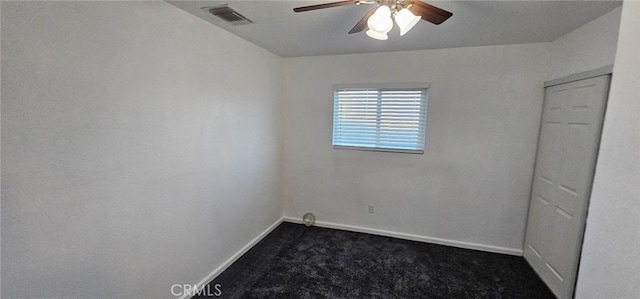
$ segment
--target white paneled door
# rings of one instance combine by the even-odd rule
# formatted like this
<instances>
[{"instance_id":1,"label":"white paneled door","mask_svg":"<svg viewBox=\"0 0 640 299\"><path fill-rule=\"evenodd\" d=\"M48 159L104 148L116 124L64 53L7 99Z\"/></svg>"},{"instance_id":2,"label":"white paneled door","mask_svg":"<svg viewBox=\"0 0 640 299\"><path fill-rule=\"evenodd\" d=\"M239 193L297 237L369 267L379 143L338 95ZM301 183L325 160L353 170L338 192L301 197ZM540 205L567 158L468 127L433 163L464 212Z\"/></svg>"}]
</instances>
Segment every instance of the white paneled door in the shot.
<instances>
[{"instance_id":1,"label":"white paneled door","mask_svg":"<svg viewBox=\"0 0 640 299\"><path fill-rule=\"evenodd\" d=\"M573 294L582 243L588 204L597 154L610 78L609 74L578 81L547 87L545 93L545 100L529 212L524 248L524 257L555 294L560 298L571 298Z\"/></svg>"}]
</instances>

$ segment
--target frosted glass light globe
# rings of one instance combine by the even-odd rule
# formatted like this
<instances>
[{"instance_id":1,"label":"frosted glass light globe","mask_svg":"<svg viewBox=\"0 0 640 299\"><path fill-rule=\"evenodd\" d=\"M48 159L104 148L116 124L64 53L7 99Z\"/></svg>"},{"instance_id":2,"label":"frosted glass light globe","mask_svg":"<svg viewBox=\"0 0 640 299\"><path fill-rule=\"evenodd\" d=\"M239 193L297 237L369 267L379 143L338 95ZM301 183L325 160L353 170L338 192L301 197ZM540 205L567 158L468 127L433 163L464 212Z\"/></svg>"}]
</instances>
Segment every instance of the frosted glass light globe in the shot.
<instances>
[{"instance_id":1,"label":"frosted glass light globe","mask_svg":"<svg viewBox=\"0 0 640 299\"><path fill-rule=\"evenodd\" d=\"M417 16L414 15L409 9L405 8L401 10L395 15L395 19L396 23L400 29L400 34L401 36L408 32L411 28L415 26L421 18Z\"/></svg>"},{"instance_id":2,"label":"frosted glass light globe","mask_svg":"<svg viewBox=\"0 0 640 299\"><path fill-rule=\"evenodd\" d=\"M388 35L386 33L382 33L369 29L371 30L366 31L366 33L369 37L380 40L386 40L388 39Z\"/></svg>"},{"instance_id":3,"label":"frosted glass light globe","mask_svg":"<svg viewBox=\"0 0 640 299\"><path fill-rule=\"evenodd\" d=\"M393 26L393 22L391 18L391 12L388 6L383 5L379 7L373 15L368 19L367 24L370 30L374 31L380 34L385 34L391 30Z\"/></svg>"}]
</instances>

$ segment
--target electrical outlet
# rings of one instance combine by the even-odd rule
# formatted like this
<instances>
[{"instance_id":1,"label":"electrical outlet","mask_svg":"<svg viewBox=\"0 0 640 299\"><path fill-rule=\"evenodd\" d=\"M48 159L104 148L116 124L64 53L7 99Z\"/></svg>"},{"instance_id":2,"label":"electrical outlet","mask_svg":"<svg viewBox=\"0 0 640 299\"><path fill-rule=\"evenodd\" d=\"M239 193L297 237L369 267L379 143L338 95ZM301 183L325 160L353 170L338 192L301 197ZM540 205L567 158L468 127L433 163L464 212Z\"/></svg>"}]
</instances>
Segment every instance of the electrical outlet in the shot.
<instances>
[{"instance_id":1,"label":"electrical outlet","mask_svg":"<svg viewBox=\"0 0 640 299\"><path fill-rule=\"evenodd\" d=\"M368 214L373 215L374 213L374 207L373 205L369 205L368 208Z\"/></svg>"}]
</instances>

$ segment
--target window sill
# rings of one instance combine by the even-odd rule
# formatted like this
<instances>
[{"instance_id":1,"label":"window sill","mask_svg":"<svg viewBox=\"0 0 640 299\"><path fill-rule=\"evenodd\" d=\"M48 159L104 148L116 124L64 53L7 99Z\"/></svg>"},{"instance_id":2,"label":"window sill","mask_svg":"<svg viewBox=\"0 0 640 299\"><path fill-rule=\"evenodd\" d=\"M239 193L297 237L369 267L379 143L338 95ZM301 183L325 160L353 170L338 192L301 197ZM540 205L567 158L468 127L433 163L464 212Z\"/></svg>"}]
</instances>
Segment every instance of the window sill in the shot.
<instances>
[{"instance_id":1,"label":"window sill","mask_svg":"<svg viewBox=\"0 0 640 299\"><path fill-rule=\"evenodd\" d=\"M424 150L411 150L397 149L385 148L363 147L347 146L333 145L333 148L336 149L359 150L364 151L387 152L392 153L416 154L424 154Z\"/></svg>"}]
</instances>

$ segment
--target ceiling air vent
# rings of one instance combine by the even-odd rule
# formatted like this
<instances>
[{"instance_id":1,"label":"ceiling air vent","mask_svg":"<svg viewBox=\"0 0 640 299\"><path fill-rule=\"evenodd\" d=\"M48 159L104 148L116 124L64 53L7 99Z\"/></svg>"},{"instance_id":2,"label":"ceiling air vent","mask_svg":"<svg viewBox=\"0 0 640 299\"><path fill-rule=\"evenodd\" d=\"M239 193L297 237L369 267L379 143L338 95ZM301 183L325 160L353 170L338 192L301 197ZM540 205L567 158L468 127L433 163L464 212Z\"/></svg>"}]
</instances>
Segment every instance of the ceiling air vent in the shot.
<instances>
[{"instance_id":1,"label":"ceiling air vent","mask_svg":"<svg viewBox=\"0 0 640 299\"><path fill-rule=\"evenodd\" d=\"M224 20L232 25L241 25L255 23L250 20L226 4L218 6L212 7L203 7L202 9Z\"/></svg>"}]
</instances>

